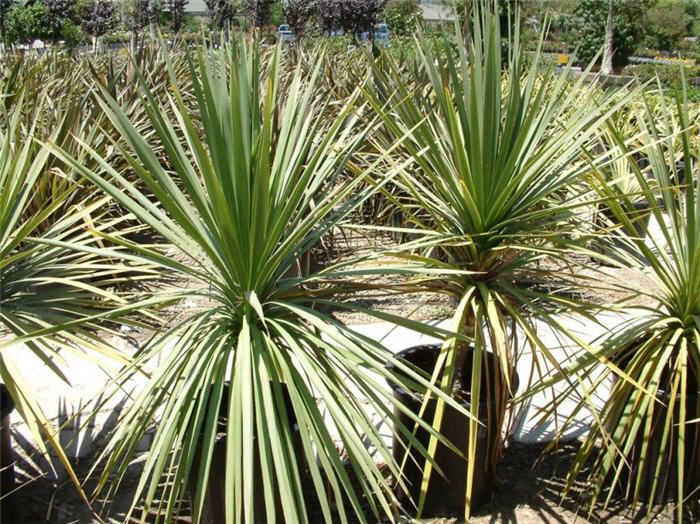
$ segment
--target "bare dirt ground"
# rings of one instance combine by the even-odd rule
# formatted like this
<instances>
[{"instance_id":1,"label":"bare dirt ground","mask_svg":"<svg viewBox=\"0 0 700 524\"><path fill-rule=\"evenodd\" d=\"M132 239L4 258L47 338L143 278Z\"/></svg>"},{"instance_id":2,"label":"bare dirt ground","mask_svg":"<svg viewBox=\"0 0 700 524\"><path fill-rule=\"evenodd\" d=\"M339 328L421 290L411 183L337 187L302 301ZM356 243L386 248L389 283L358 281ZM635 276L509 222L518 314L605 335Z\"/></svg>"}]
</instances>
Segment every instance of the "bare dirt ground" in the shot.
<instances>
[{"instance_id":1,"label":"bare dirt ground","mask_svg":"<svg viewBox=\"0 0 700 524\"><path fill-rule=\"evenodd\" d=\"M500 480L495 483L491 501L475 511L470 521L478 524L497 523L519 523L524 524L547 523L624 523L644 521L660 523L674 522L673 508L669 505L657 508L648 518L642 510L631 508L620 496L614 496L608 509L597 508L590 513L585 490L579 485L564 498L562 496L568 468L578 449L579 442L566 443L546 454L544 445L528 445L510 442L499 466ZM16 500L17 508L16 523L90 523L103 522L118 523L125 522L131 500L130 496L138 480L140 464L135 462L118 493L107 500L99 499L93 504L93 512L84 504L70 482L57 483L47 477L34 479L17 492ZM463 521L458 516L423 520L427 524L455 524ZM176 521L184 524L192 522L189 509L185 503ZM87 474L92 465L88 459L75 464L78 474ZM311 510L310 522L322 522L321 513ZM128 522L140 522L142 515L138 508ZM697 515L689 515L683 522L698 522ZM145 522L156 522L156 515L146 515ZM413 522L411 518L398 516L399 522ZM95 485L92 479L85 487L89 490ZM25 470L33 470L23 463L21 467ZM24 475L21 480L28 481Z\"/></svg>"},{"instance_id":2,"label":"bare dirt ground","mask_svg":"<svg viewBox=\"0 0 700 524\"><path fill-rule=\"evenodd\" d=\"M491 502L477 511L472 520L478 523L505 522L510 523L631 522L644 520L644 516L616 496L608 509L597 509L589 514L584 490L579 486L562 499L567 471L579 444L573 441L545 455L543 445L509 444L499 468L500 482L496 484ZM107 500L98 499L93 505L93 511L87 508L69 481L58 481L49 473L50 467L31 445L16 434L15 447L24 451L17 468L21 486L15 494L17 523L124 522L138 477L140 463L134 464L119 491ZM360 306L419 320L449 317L454 310L449 298L441 294L427 295L423 293L390 293L363 290L346 299ZM650 283L633 271L589 264L588 268L580 270L579 279L594 277L607 285L602 288L585 291L588 300L604 303L621 299L625 294L613 286L621 282L651 289ZM350 255L390 248L393 242L388 236L368 235L355 231L348 231L338 237L334 247L325 253L325 263ZM373 321L372 317L360 312L338 310L331 313L345 324L360 324ZM662 507L650 519L656 522L673 522L672 507ZM94 466L92 457L75 462L76 472L84 476ZM401 278L378 276L370 280L375 283L401 285ZM186 314L181 306L162 313L173 320ZM649 297L639 296L630 303L634 305L649 305ZM179 516L179 522L191 522L186 505ZM458 517L428 521L434 524L459 522ZM175 286L188 289L197 285L193 282L178 281ZM144 340L149 333L129 333L135 341ZM85 483L88 494L94 486L93 478ZM688 515L688 521L698 521L698 515ZM154 522L155 516L151 515L145 520ZM197 299L193 298L191 305L197 305Z\"/></svg>"}]
</instances>

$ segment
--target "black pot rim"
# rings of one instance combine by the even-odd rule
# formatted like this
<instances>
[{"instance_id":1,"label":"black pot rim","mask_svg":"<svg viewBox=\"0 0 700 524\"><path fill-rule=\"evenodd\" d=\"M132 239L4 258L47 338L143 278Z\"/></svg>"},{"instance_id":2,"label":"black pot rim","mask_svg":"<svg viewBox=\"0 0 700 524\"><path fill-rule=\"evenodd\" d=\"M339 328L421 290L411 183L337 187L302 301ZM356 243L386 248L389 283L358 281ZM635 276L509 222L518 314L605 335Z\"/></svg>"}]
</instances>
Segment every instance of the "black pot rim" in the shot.
<instances>
[{"instance_id":1,"label":"black pot rim","mask_svg":"<svg viewBox=\"0 0 700 524\"><path fill-rule=\"evenodd\" d=\"M425 350L438 351L442 348L442 343L431 343L412 346L401 351L393 356L398 359ZM413 399L421 401L424 397L422 393L409 391L399 384L387 377L386 382L395 394L401 397ZM519 386L519 377L517 372L511 382L512 391L516 392ZM396 365L392 362L388 362L385 367L392 372L397 370ZM495 401L492 397L487 399L479 399L483 403L491 403ZM487 358L495 359L495 354L489 351L486 351ZM466 407L469 407L469 402L465 400L461 404Z\"/></svg>"},{"instance_id":2,"label":"black pot rim","mask_svg":"<svg viewBox=\"0 0 700 524\"><path fill-rule=\"evenodd\" d=\"M632 356L625 354L634 350L636 346L643 344L649 338L653 338L653 336L642 336L626 345L622 354L615 355L611 360L616 366L626 373L627 367ZM687 379L689 383L689 391L687 391L687 401L692 401L700 396L700 377L693 377L691 374ZM671 396L669 391L660 385L655 393L655 397L661 401L669 401ZM617 373L613 373L613 384L623 379ZM680 401L680 393L678 393L675 400ZM694 378L695 391L692 391L693 379ZM669 372L671 368L666 367Z\"/></svg>"},{"instance_id":3,"label":"black pot rim","mask_svg":"<svg viewBox=\"0 0 700 524\"><path fill-rule=\"evenodd\" d=\"M8 389L4 383L0 383L0 418L4 418L10 414L14 410L15 406L14 402L10 394Z\"/></svg>"}]
</instances>

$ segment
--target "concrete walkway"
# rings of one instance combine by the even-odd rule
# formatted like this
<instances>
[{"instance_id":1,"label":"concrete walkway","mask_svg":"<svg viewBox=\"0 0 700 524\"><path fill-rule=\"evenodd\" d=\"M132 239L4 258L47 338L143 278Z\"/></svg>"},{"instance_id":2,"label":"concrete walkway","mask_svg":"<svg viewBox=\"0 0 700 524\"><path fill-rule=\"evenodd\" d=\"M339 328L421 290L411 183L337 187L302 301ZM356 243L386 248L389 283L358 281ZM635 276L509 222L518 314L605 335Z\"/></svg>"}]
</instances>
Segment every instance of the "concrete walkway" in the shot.
<instances>
[{"instance_id":1,"label":"concrete walkway","mask_svg":"<svg viewBox=\"0 0 700 524\"><path fill-rule=\"evenodd\" d=\"M145 384L145 378L129 385L123 393L110 399L100 407L95 417L89 420L83 415L71 418L77 412L87 413L102 401L101 395L110 375L117 371L115 364L91 362L78 355L66 354L63 368L70 384L61 381L46 366L20 345L8 350L21 369L32 370L28 379L40 404L49 418L58 426L63 426L59 439L72 457L88 457L117 421L118 413L128 401L128 393ZM571 405L566 403L556 407L557 416L541 420L537 409L551 407L552 392L539 394L524 403L520 414L515 422L512 436L516 440L527 443L550 441L558 430L561 419L571 411ZM415 332L387 323L370 324L351 326L354 330L381 343L394 353L415 345L438 341ZM578 336L590 343L606 335L606 331L627 321L635 315L600 314L598 324L576 317L559 317L559 321ZM569 340L560 340L545 323L537 323L538 335L561 365L566 362L577 352ZM522 353L518 368L520 379L519 395L524 392L535 363L547 371L552 367L541 355L526 348ZM26 456L32 441L28 428L14 415L12 427L18 447L25 448L22 454ZM582 413L565 433L565 438L574 439L585 433L592 419L589 413ZM390 429L385 426L379 429L389 445L391 441ZM598 401L602 403L609 391L602 387L598 394ZM148 450L151 441L147 437L141 444L141 450ZM446 328L446 320L436 324ZM377 423L382 423L376 413Z\"/></svg>"}]
</instances>

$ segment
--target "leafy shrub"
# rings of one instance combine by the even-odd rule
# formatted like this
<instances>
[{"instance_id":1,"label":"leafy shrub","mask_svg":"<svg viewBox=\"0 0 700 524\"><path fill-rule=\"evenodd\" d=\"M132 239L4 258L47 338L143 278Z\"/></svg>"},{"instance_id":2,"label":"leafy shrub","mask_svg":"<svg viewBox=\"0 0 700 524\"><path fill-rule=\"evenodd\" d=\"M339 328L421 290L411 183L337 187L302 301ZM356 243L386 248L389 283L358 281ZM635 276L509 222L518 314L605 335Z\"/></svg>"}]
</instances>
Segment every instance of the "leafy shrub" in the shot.
<instances>
[{"instance_id":1,"label":"leafy shrub","mask_svg":"<svg viewBox=\"0 0 700 524\"><path fill-rule=\"evenodd\" d=\"M623 71L624 75L634 76L638 78L642 81L646 81L658 77L662 84L666 86L681 86L683 74L688 79L690 84L694 83L691 80L700 75L700 66L687 66L675 65L653 64L638 64L625 67Z\"/></svg>"},{"instance_id":2,"label":"leafy shrub","mask_svg":"<svg viewBox=\"0 0 700 524\"><path fill-rule=\"evenodd\" d=\"M393 35L408 35L414 30L416 26L422 23L422 11L418 0L390 0L387 4L383 12L383 17Z\"/></svg>"},{"instance_id":3,"label":"leafy shrub","mask_svg":"<svg viewBox=\"0 0 700 524\"><path fill-rule=\"evenodd\" d=\"M602 59L602 55L598 54L604 45L608 8L608 0L580 0L574 10L574 43L578 49L577 56L582 63L587 64L597 56L598 63ZM617 68L626 65L628 57L633 53L640 38L639 16L634 4L628 4L620 0L614 0L614 9L615 15L613 21L614 32L613 41L614 53L613 62Z\"/></svg>"}]
</instances>

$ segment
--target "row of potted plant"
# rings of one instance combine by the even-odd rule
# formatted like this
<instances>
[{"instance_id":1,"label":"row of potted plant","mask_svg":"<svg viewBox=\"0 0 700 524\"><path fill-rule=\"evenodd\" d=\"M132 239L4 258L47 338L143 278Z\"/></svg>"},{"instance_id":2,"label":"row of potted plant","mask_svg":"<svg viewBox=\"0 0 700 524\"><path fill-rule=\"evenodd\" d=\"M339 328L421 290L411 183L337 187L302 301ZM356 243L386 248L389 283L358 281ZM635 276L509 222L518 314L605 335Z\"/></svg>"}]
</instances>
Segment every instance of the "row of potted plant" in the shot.
<instances>
[{"instance_id":1,"label":"row of potted plant","mask_svg":"<svg viewBox=\"0 0 700 524\"><path fill-rule=\"evenodd\" d=\"M198 304L175 322L160 327L115 378L115 390L136 374L148 373L148 383L133 399L101 456L100 490L119 485L151 421L160 420L132 504L171 521L190 492L194 521L307 521L314 505L326 521L393 517L397 498L404 511L416 514L460 512L466 517L486 494L502 450L508 412L521 380L528 395L558 382L587 385L579 409L587 407L598 381L592 370L600 362L617 379L611 396L572 469L572 483L590 455L598 461L591 473L597 499L608 477L634 479L633 499L653 500L669 486L681 512L697 488L700 279L697 130L680 96L674 113L662 102L663 125L657 125L645 107L637 113L640 136L625 136L611 119L641 92L622 89L604 91L583 81L539 70L537 58L525 68L517 35L503 58L497 13L476 11L467 48L456 55L417 36L419 83L407 82L408 66L383 53L372 65L371 75L350 89L339 104L319 95L324 56L308 55L291 68L282 48L265 51L257 41L239 38L222 47L187 52L184 75L163 49L172 91L165 97L155 89L147 71L135 69L143 109L136 123L109 83L94 82L91 94L115 132L119 160L85 140L79 154L52 140L33 159L44 163L50 154L75 176L75 184L92 184L103 196L88 211L110 200L126 213L108 226L63 232L89 214L70 207L64 220L39 236L22 215L34 180L44 169L15 161L13 141L3 134L3 172L15 177L20 192L6 194L20 211L8 214L8 239L2 258L3 282L11 282L21 257L62 257L79 276L51 277L56 294L80 291L81 306L67 310L57 295L58 311L71 317L45 316L3 345L23 343L42 355L53 355L55 343L91 339L102 320L135 322L133 314L153 312L186 298ZM590 247L590 230L581 230L581 211L603 201L620 224L594 236L617 252L609 261L653 273L658 280L661 300L645 322L626 329L599 346L583 344L583 356L567 368L537 336L536 320L571 337L555 313L565 311L590 315L595 306L559 291L572 286L572 252L605 259ZM449 331L374 312L377 317L440 337L444 343L395 355L326 314L328 306L358 309L341 299L364 274L398 273L411 278L411 288L453 296L456 306ZM395 264L359 270L349 260L310 274L290 271L323 236L378 194L398 208L412 240L389 253ZM195 290L167 289L126 300L107 286L131 279L135 268L143 274L177 275L197 283ZM516 364L526 346L540 354L557 372L536 384L517 377ZM643 197L666 241L652 249L644 242L628 200ZM5 359L0 373L24 419L41 421L16 372ZM3 326L8 326L37 288L3 292ZM633 195L608 182L604 172L627 160L639 188ZM395 426L393 451L385 444L359 397ZM148 228L164 243L140 244L119 221L128 219ZM679 138L686 169L684 184L671 175ZM377 464L368 443L388 466L396 487ZM107 259L117 276L95 281ZM104 311L93 311L91 295L109 299ZM621 239L642 256L629 258L618 246ZM603 127L607 130L604 154L595 154ZM452 470L464 473L446 486L441 477ZM646 435L659 435L660 448L650 449ZM628 478L622 473L629 462L640 464ZM54 210L58 200L37 212L43 217ZM643 155L650 169L633 160Z\"/></svg>"}]
</instances>

